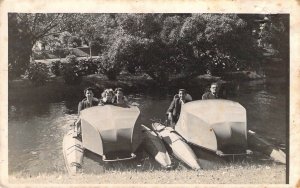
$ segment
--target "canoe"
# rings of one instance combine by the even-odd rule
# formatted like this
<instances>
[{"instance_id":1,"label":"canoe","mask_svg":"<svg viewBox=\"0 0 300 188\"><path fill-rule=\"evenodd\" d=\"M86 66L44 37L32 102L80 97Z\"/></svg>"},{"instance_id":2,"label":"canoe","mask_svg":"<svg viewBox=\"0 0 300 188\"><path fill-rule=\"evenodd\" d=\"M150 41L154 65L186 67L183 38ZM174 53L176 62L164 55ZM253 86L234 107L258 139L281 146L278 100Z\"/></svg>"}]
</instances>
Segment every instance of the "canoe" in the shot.
<instances>
[{"instance_id":1,"label":"canoe","mask_svg":"<svg viewBox=\"0 0 300 188\"><path fill-rule=\"evenodd\" d=\"M261 152L268 156L273 160L280 163L285 164L286 164L286 154L281 150L269 142L261 136L256 133L253 131L249 130L248 133L248 146L254 150Z\"/></svg>"},{"instance_id":2,"label":"canoe","mask_svg":"<svg viewBox=\"0 0 300 188\"><path fill-rule=\"evenodd\" d=\"M193 151L183 138L172 128L171 127L167 127L159 123L153 123L152 125L153 129L163 140L172 150L173 153L175 157L182 161L193 169L197 170L201 168L200 167L197 161L197 158Z\"/></svg>"},{"instance_id":3,"label":"canoe","mask_svg":"<svg viewBox=\"0 0 300 188\"><path fill-rule=\"evenodd\" d=\"M218 99L211 99L209 100L202 100L194 101L184 104L181 109L181 113L178 121L175 126L175 130L187 141L192 144L214 152L221 156L230 155L247 154L247 134L246 111L244 107L238 103L233 101Z\"/></svg>"},{"instance_id":4,"label":"canoe","mask_svg":"<svg viewBox=\"0 0 300 188\"><path fill-rule=\"evenodd\" d=\"M136 157L134 153L142 141L140 134L139 126L140 113L139 109L135 106L125 106L107 105L102 106L98 106L92 107L82 110L80 114L82 135L82 139L83 147L88 150L92 152L101 156L104 161L112 161L125 160L132 159Z\"/></svg>"},{"instance_id":5,"label":"canoe","mask_svg":"<svg viewBox=\"0 0 300 188\"><path fill-rule=\"evenodd\" d=\"M144 139L142 143L143 148L145 149L147 153L151 155L162 167L166 168L170 168L171 166L171 160L169 155L166 149L164 144L157 134L149 128L143 125L141 125L142 129L141 130L141 134L143 135Z\"/></svg>"},{"instance_id":6,"label":"canoe","mask_svg":"<svg viewBox=\"0 0 300 188\"><path fill-rule=\"evenodd\" d=\"M81 171L83 158L84 153L84 149L81 140L78 138L73 138L73 130L71 130L64 136L63 141L63 153L67 170L69 174L73 175Z\"/></svg>"}]
</instances>

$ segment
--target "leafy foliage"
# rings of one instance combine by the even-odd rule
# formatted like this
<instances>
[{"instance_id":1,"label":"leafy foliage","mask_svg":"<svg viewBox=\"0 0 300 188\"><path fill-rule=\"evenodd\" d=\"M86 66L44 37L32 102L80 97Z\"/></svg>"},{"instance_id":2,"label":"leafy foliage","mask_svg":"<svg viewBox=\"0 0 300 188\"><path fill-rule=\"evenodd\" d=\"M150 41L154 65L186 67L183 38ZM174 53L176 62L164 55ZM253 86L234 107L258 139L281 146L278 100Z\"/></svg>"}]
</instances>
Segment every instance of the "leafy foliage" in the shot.
<instances>
[{"instance_id":1,"label":"leafy foliage","mask_svg":"<svg viewBox=\"0 0 300 188\"><path fill-rule=\"evenodd\" d=\"M78 61L78 67L81 73L81 75L85 76L87 75L94 74L98 72L99 61L98 61L94 59L89 58L87 59L82 59Z\"/></svg>"},{"instance_id":2,"label":"leafy foliage","mask_svg":"<svg viewBox=\"0 0 300 188\"><path fill-rule=\"evenodd\" d=\"M81 46L81 42L82 42L80 38L76 36L71 36L68 40L68 46L74 48Z\"/></svg>"},{"instance_id":3,"label":"leafy foliage","mask_svg":"<svg viewBox=\"0 0 300 188\"><path fill-rule=\"evenodd\" d=\"M78 66L78 61L76 61L76 56L71 55L66 57L67 61L67 62L62 63L62 75L65 82L65 83L73 85L78 84L80 84L82 80L82 72L80 69L79 64Z\"/></svg>"},{"instance_id":4,"label":"leafy foliage","mask_svg":"<svg viewBox=\"0 0 300 188\"><path fill-rule=\"evenodd\" d=\"M59 61L55 61L51 63L51 67L50 68L52 73L56 76L60 76L61 74L62 65L61 61L57 60Z\"/></svg>"},{"instance_id":5,"label":"leafy foliage","mask_svg":"<svg viewBox=\"0 0 300 188\"><path fill-rule=\"evenodd\" d=\"M28 78L34 85L39 86L44 85L46 82L49 76L49 69L47 65L42 63L36 63L34 62L30 64L28 71Z\"/></svg>"},{"instance_id":6,"label":"leafy foliage","mask_svg":"<svg viewBox=\"0 0 300 188\"><path fill-rule=\"evenodd\" d=\"M43 40L56 48L60 58L66 53L60 50L66 47L71 43L74 47L80 45L81 41L91 46L92 54L99 54L99 59L82 61L70 60L70 65L64 65L65 75L69 75L68 82L76 79L80 80L80 76L94 73L98 71L114 81L122 70L127 69L130 73L142 72L146 73L160 84L166 84L175 77L189 78L209 70L212 74L220 76L227 71L250 69L259 65L263 50L256 41L260 39L264 44L271 45L277 50L280 57L288 56L287 46L288 34L288 16L274 15L268 15L269 21L266 27L257 35L252 34L257 25L256 21L262 15L216 14L15 14L9 14L9 69L11 77L20 75L26 70L29 64L33 44L38 40Z\"/></svg>"},{"instance_id":7,"label":"leafy foliage","mask_svg":"<svg viewBox=\"0 0 300 188\"><path fill-rule=\"evenodd\" d=\"M289 55L289 15L285 14L286 15L273 14L275 15L268 15L264 18L266 22L260 25L260 38L262 43L266 48L270 48L273 50L277 51L277 55L285 61L288 61Z\"/></svg>"},{"instance_id":8,"label":"leafy foliage","mask_svg":"<svg viewBox=\"0 0 300 188\"><path fill-rule=\"evenodd\" d=\"M32 50L33 46L37 41L46 37L65 30L70 29L70 25L66 25L72 17L71 14L67 14L49 13L45 14L39 13L8 13L8 30L9 28L8 35L9 35L8 40L8 57L9 55L8 61L10 69L9 70L10 78L14 78L24 74L28 67L30 63L30 58L32 54Z\"/></svg>"}]
</instances>

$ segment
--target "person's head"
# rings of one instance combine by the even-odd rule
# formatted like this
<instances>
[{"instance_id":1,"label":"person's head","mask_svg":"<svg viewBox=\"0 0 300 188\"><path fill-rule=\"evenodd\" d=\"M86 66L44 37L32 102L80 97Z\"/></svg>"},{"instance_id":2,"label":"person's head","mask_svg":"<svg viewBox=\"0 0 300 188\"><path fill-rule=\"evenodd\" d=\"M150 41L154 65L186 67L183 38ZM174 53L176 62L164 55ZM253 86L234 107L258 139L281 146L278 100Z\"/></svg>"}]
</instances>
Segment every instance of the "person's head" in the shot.
<instances>
[{"instance_id":1,"label":"person's head","mask_svg":"<svg viewBox=\"0 0 300 188\"><path fill-rule=\"evenodd\" d=\"M111 101L113 97L113 90L111 89L106 89L104 92L104 99L105 97L107 101Z\"/></svg>"},{"instance_id":2,"label":"person's head","mask_svg":"<svg viewBox=\"0 0 300 188\"><path fill-rule=\"evenodd\" d=\"M212 83L210 87L210 89L211 93L215 95L217 91L218 85L217 83Z\"/></svg>"},{"instance_id":3,"label":"person's head","mask_svg":"<svg viewBox=\"0 0 300 188\"><path fill-rule=\"evenodd\" d=\"M84 94L86 98L93 98L94 93L93 95L93 89L90 87L89 87L84 90Z\"/></svg>"},{"instance_id":4,"label":"person's head","mask_svg":"<svg viewBox=\"0 0 300 188\"><path fill-rule=\"evenodd\" d=\"M115 93L116 97L118 98L122 98L124 96L123 89L121 88L116 88Z\"/></svg>"},{"instance_id":5,"label":"person's head","mask_svg":"<svg viewBox=\"0 0 300 188\"><path fill-rule=\"evenodd\" d=\"M178 95L181 100L185 100L186 92L186 90L184 89L179 89L179 91Z\"/></svg>"}]
</instances>

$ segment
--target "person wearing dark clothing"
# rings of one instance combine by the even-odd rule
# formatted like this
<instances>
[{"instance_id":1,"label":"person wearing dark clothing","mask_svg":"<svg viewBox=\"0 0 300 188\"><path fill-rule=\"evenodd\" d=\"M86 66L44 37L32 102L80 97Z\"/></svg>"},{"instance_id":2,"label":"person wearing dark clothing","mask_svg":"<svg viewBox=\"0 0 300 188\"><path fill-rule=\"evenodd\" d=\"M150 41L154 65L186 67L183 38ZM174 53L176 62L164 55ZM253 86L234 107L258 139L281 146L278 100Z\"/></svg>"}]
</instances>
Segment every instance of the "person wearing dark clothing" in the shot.
<instances>
[{"instance_id":1,"label":"person wearing dark clothing","mask_svg":"<svg viewBox=\"0 0 300 188\"><path fill-rule=\"evenodd\" d=\"M217 88L217 83L212 83L210 87L210 91L207 92L202 95L202 100L213 99L217 99L219 98L217 92L218 86Z\"/></svg>"},{"instance_id":2,"label":"person wearing dark clothing","mask_svg":"<svg viewBox=\"0 0 300 188\"><path fill-rule=\"evenodd\" d=\"M184 89L180 89L178 95L178 97L174 97L173 100L170 105L167 111L168 119L169 120L172 127L176 124L179 118L181 110L182 105L189 101L191 101L186 99L186 90Z\"/></svg>"},{"instance_id":3,"label":"person wearing dark clothing","mask_svg":"<svg viewBox=\"0 0 300 188\"><path fill-rule=\"evenodd\" d=\"M84 96L85 94L86 98L79 102L78 107L78 114L80 117L80 112L85 109L93 106L97 106L99 102L99 100L98 99L94 97L93 90L92 88L86 88L84 91ZM74 132L73 137L76 137L80 135L81 131L81 122L79 117L76 122L74 124Z\"/></svg>"},{"instance_id":4,"label":"person wearing dark clothing","mask_svg":"<svg viewBox=\"0 0 300 188\"><path fill-rule=\"evenodd\" d=\"M112 101L114 104L124 105L128 103L128 100L126 96L124 96L124 93L122 88L116 88L114 94L115 92L115 94Z\"/></svg>"},{"instance_id":5,"label":"person wearing dark clothing","mask_svg":"<svg viewBox=\"0 0 300 188\"><path fill-rule=\"evenodd\" d=\"M83 99L80 103L79 101L78 108L78 115L80 115L80 111L90 107L97 106L99 102L99 100L95 98L94 97L90 103L86 97L85 99Z\"/></svg>"}]
</instances>

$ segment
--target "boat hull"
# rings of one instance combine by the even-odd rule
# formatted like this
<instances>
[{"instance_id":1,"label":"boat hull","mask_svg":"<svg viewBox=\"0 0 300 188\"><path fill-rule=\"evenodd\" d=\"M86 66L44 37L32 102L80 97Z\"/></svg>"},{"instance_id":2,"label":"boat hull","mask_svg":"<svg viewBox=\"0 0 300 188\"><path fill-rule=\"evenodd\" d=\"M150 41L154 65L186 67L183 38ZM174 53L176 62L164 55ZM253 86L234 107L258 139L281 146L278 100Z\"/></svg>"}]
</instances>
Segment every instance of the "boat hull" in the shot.
<instances>
[{"instance_id":1,"label":"boat hull","mask_svg":"<svg viewBox=\"0 0 300 188\"><path fill-rule=\"evenodd\" d=\"M81 111L80 116L81 120L82 136L83 146L88 150L102 156L103 161L111 161L126 160L131 159L135 157L134 153L141 143L142 141L138 133L139 133L139 116L140 112L138 108L134 106L124 106L124 107L112 105L105 105L103 106L97 106L88 108Z\"/></svg>"},{"instance_id":2,"label":"boat hull","mask_svg":"<svg viewBox=\"0 0 300 188\"><path fill-rule=\"evenodd\" d=\"M77 138L73 138L73 130L71 130L64 136L63 141L63 153L65 161L66 166L68 173L72 175L77 173L81 171L82 167L83 156L84 154L84 149L81 140Z\"/></svg>"},{"instance_id":3,"label":"boat hull","mask_svg":"<svg viewBox=\"0 0 300 188\"><path fill-rule=\"evenodd\" d=\"M182 161L186 164L193 169L197 170L201 168L200 167L197 161L197 157L193 151L183 138L173 129L171 127L167 127L159 123L153 123L152 126L155 131L172 150L173 153L175 157Z\"/></svg>"},{"instance_id":4,"label":"boat hull","mask_svg":"<svg viewBox=\"0 0 300 188\"><path fill-rule=\"evenodd\" d=\"M166 149L164 144L161 139L160 139L156 133L147 127L143 125L141 125L141 131L144 138L143 143L142 142L143 147L146 151L148 153L163 167L166 168L170 168L171 166L171 160L169 155Z\"/></svg>"},{"instance_id":5,"label":"boat hull","mask_svg":"<svg viewBox=\"0 0 300 188\"><path fill-rule=\"evenodd\" d=\"M194 101L184 104L182 107L179 119L174 129L187 141L192 144L217 153L222 153L227 155L232 154L240 154L245 153L247 146L247 135L246 112L245 108L238 103L233 101L217 99L213 99L209 100L202 100Z\"/></svg>"}]
</instances>

